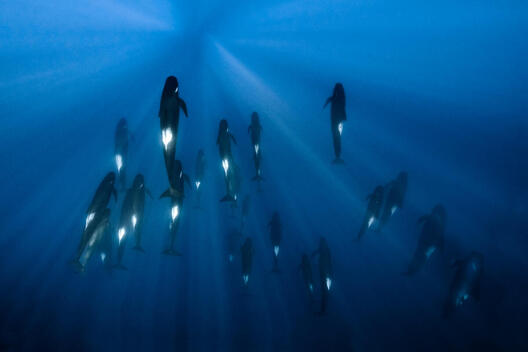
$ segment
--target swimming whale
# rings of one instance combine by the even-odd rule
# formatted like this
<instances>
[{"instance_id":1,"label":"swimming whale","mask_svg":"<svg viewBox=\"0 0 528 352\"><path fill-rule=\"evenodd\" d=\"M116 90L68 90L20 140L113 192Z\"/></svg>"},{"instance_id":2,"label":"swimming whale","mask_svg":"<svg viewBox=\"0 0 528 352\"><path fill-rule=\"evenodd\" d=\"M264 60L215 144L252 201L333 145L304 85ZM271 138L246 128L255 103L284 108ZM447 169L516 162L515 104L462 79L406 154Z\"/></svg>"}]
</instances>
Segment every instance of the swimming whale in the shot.
<instances>
[{"instance_id":1,"label":"swimming whale","mask_svg":"<svg viewBox=\"0 0 528 352\"><path fill-rule=\"evenodd\" d=\"M253 253L252 240L248 237L245 241L240 250L241 251L241 255L242 275L243 285L247 287L251 273L252 265Z\"/></svg>"},{"instance_id":2,"label":"swimming whale","mask_svg":"<svg viewBox=\"0 0 528 352\"><path fill-rule=\"evenodd\" d=\"M408 176L406 172L401 172L396 179L391 182L386 186L387 192L385 203L381 217L380 221L380 225L383 226L387 223L391 216L393 216L398 210L402 209L405 195L407 188L407 184Z\"/></svg>"},{"instance_id":3,"label":"swimming whale","mask_svg":"<svg viewBox=\"0 0 528 352\"><path fill-rule=\"evenodd\" d=\"M114 195L115 200L117 201L117 192L115 188L115 184L116 176L114 172L109 172L104 178L99 185L86 212L87 216L85 222L85 228L87 228L98 212L103 211L107 206L109 202L111 196Z\"/></svg>"},{"instance_id":4,"label":"swimming whale","mask_svg":"<svg viewBox=\"0 0 528 352\"><path fill-rule=\"evenodd\" d=\"M300 269L302 272L303 281L305 285L308 294L310 298L312 298L314 291L314 285L312 269L309 257L306 253L303 253L301 260Z\"/></svg>"},{"instance_id":5,"label":"swimming whale","mask_svg":"<svg viewBox=\"0 0 528 352\"><path fill-rule=\"evenodd\" d=\"M326 312L328 299L331 288L333 281L333 270L332 266L330 250L327 243L326 239L323 237L321 237L319 247L313 254L313 256L318 255L320 260L318 262L319 266L321 295L321 306L320 310L318 314L323 316Z\"/></svg>"},{"instance_id":6,"label":"swimming whale","mask_svg":"<svg viewBox=\"0 0 528 352\"><path fill-rule=\"evenodd\" d=\"M444 237L446 218L446 212L444 207L440 204L435 206L430 214L422 216L417 222L423 224L423 225L416 250L405 274L408 275L412 275L420 271L426 262L429 261L433 254L439 252L443 252L444 246Z\"/></svg>"},{"instance_id":7,"label":"swimming whale","mask_svg":"<svg viewBox=\"0 0 528 352\"><path fill-rule=\"evenodd\" d=\"M171 172L170 185L168 189L161 194L160 199L166 197L171 199L171 220L169 228L170 232L170 240L169 247L162 252L163 254L170 255L182 255L175 251L174 247L175 241L178 231L183 203L185 197L184 192L184 184L187 183L188 187L192 187L191 185L189 176L184 173L181 161L175 160L173 167L173 171Z\"/></svg>"},{"instance_id":8,"label":"swimming whale","mask_svg":"<svg viewBox=\"0 0 528 352\"><path fill-rule=\"evenodd\" d=\"M373 192L367 197L368 203L367 208L362 225L359 231L357 238L359 240L368 228L376 228L378 221L382 205L383 199L383 193L384 191L382 186L377 186Z\"/></svg>"},{"instance_id":9,"label":"swimming whale","mask_svg":"<svg viewBox=\"0 0 528 352\"><path fill-rule=\"evenodd\" d=\"M450 286L448 295L444 305L444 317L449 317L456 308L462 305L470 298L471 298L478 302L480 299L480 285L483 269L483 264L484 256L480 253L476 252L472 252L466 259L454 261L453 266L456 270L455 274Z\"/></svg>"},{"instance_id":10,"label":"swimming whale","mask_svg":"<svg viewBox=\"0 0 528 352\"><path fill-rule=\"evenodd\" d=\"M141 252L145 252L141 245L142 237L142 233L144 216L145 199L147 194L151 200L153 198L152 194L145 184L144 176L141 174L137 174L133 182L132 188L134 193L133 211L134 215L133 222L134 228L135 246L131 249Z\"/></svg>"},{"instance_id":11,"label":"swimming whale","mask_svg":"<svg viewBox=\"0 0 528 352\"><path fill-rule=\"evenodd\" d=\"M110 220L110 209L106 208L104 210L96 212L93 219L85 228L82 234L80 242L78 246L74 262L79 271L84 271L87 263L98 247L103 236L109 226Z\"/></svg>"},{"instance_id":12,"label":"swimming whale","mask_svg":"<svg viewBox=\"0 0 528 352\"><path fill-rule=\"evenodd\" d=\"M345 94L343 86L341 83L336 83L334 87L333 94L326 101L323 107L323 110L330 102L331 106L331 110L330 114L331 118L331 129L333 140L334 150L335 154L335 158L333 162L337 164L341 164L345 162L341 158L341 140L343 129L343 124L346 120L345 101Z\"/></svg>"},{"instance_id":13,"label":"swimming whale","mask_svg":"<svg viewBox=\"0 0 528 352\"><path fill-rule=\"evenodd\" d=\"M255 175L252 179L253 181L257 181L259 182L263 180L261 173L261 139L262 125L261 127L259 116L257 112L253 112L251 118L251 123L248 128L248 133L250 134L252 146L253 150L252 150L255 169Z\"/></svg>"},{"instance_id":14,"label":"swimming whale","mask_svg":"<svg viewBox=\"0 0 528 352\"><path fill-rule=\"evenodd\" d=\"M233 159L231 149L231 140L236 144L236 139L229 131L227 120L223 119L220 122L216 144L217 144L222 165L224 172L226 187L226 195L219 201L235 201L234 193L233 195L231 189L233 186Z\"/></svg>"},{"instance_id":15,"label":"swimming whale","mask_svg":"<svg viewBox=\"0 0 528 352\"><path fill-rule=\"evenodd\" d=\"M160 126L162 137L163 149L163 153L166 167L167 175L170 181L173 164L175 160L176 148L179 123L180 109L184 112L185 116L188 117L187 107L185 101L179 97L179 84L177 78L173 76L169 76L166 80L162 93L160 101L160 106L158 116L160 120Z\"/></svg>"},{"instance_id":16,"label":"swimming whale","mask_svg":"<svg viewBox=\"0 0 528 352\"><path fill-rule=\"evenodd\" d=\"M128 155L129 133L127 122L125 118L121 118L116 126L114 142L115 141L114 155L116 166L120 187L123 191L126 187L126 174L128 162Z\"/></svg>"},{"instance_id":17,"label":"swimming whale","mask_svg":"<svg viewBox=\"0 0 528 352\"><path fill-rule=\"evenodd\" d=\"M268 224L268 226L270 229L270 241L272 246L273 252L273 267L272 271L276 273L280 272L279 271L278 266L278 259L280 248L280 244L282 236L282 228L279 213L275 211L272 216L272 218Z\"/></svg>"}]
</instances>

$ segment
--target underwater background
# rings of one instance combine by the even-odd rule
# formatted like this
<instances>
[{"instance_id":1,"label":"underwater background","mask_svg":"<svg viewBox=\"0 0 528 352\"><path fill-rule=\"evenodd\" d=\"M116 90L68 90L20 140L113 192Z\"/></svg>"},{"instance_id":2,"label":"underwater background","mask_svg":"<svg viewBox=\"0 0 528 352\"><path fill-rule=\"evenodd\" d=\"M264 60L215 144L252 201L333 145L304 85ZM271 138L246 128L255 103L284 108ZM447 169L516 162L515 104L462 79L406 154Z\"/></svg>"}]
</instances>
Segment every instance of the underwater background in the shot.
<instances>
[{"instance_id":1,"label":"underwater background","mask_svg":"<svg viewBox=\"0 0 528 352\"><path fill-rule=\"evenodd\" d=\"M379 1L309 0L279 1L59 0L51 1L19 0L0 3L0 350L129 351L169 350L186 351L520 351L528 349L528 255L528 138L527 101L528 5L525 1ZM127 248L123 260L128 270L107 272L96 255L81 274L70 266L85 224L86 210L101 179L114 168L114 132L119 118L126 117L133 140L129 144L128 183L140 171L155 198L146 200L142 254ZM176 156L192 179L197 151L204 148L207 164L200 210L193 207L193 191L187 190L176 245L182 257L161 256L168 237L170 201L157 199L168 186L157 114L163 85L169 74L178 77L180 96L186 101L190 118L180 117ZM215 144L219 121L225 117L238 143L232 149L243 175L241 196L251 195L251 207L243 235L253 238L253 270L246 293L240 274L240 258L228 262L228 236L240 223L240 206L234 218L228 205L218 201L224 194L222 164ZM368 231L358 243L355 239L365 213L366 198L376 186L388 184L402 170L410 175L404 206L380 232ZM325 316L316 316L317 301L310 303L298 268L302 254L316 251L321 235L327 239L335 273ZM480 302L468 301L445 320L442 308L455 269L450 264L476 250L484 255ZM415 276L402 276L416 248L420 230L417 220L440 202L447 210L444 253L434 256ZM345 86L347 119L343 133L343 165L334 165L329 110L321 109L337 81ZM254 173L248 127L252 111L258 111L262 126L262 191L250 180ZM283 234L279 259L280 274L272 273L272 248L267 225L274 211L280 212ZM111 222L117 224L124 194L119 192L118 202L110 200Z\"/></svg>"}]
</instances>

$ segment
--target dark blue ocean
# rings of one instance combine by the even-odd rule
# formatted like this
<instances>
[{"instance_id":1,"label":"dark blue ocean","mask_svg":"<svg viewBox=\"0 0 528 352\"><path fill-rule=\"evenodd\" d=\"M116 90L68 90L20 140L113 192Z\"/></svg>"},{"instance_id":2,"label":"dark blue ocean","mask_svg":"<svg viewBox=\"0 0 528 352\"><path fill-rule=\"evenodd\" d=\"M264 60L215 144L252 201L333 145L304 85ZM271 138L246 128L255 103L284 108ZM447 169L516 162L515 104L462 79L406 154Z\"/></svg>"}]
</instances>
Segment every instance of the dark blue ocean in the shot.
<instances>
[{"instance_id":1,"label":"dark blue ocean","mask_svg":"<svg viewBox=\"0 0 528 352\"><path fill-rule=\"evenodd\" d=\"M528 351L528 118L528 3L516 0L496 1L357 1L339 0L247 1L91 0L67 1L5 0L0 3L0 351ZM114 135L119 118L127 119L129 134L126 189L139 172L154 197L145 199L142 245L146 253L132 251L133 237L127 242L122 262L129 270L109 269L96 251L81 272L72 264L85 227L86 211L102 178L115 169ZM165 79L172 74L179 79L179 96L187 103L188 119L181 112L175 150L193 187L186 187L175 246L181 257L161 254L169 241L170 200L158 198L168 187L158 113ZM357 241L370 195L377 185L385 186L403 170L409 174L404 204L379 231L370 229ZM421 218L439 203L447 210L443 251L435 251L417 274L403 276L416 249L422 229ZM469 297L446 318L442 309L460 261L475 251L483 255L479 300ZM237 209L219 200L226 194L224 172L216 143L220 119L226 119L237 144L230 147L242 175ZM342 164L334 164L330 109L322 107L339 81L346 92L346 119L342 133ZM325 315L319 315L322 297L317 251L321 237L326 238L334 270ZM259 112L261 126L262 183L250 180L255 174L249 127L252 112ZM273 251L268 224L275 210L280 214L282 232L277 273L273 272ZM110 199L110 236L115 260L118 225L125 192L118 187L118 200ZM253 264L247 287L242 283L240 246L248 236L253 240ZM201 186L201 209L196 209L195 162L199 148L205 151L206 171ZM309 254L316 287L311 301L299 267L302 253ZM251 202L241 238L233 244L231 234L241 227L241 200L250 194Z\"/></svg>"}]
</instances>

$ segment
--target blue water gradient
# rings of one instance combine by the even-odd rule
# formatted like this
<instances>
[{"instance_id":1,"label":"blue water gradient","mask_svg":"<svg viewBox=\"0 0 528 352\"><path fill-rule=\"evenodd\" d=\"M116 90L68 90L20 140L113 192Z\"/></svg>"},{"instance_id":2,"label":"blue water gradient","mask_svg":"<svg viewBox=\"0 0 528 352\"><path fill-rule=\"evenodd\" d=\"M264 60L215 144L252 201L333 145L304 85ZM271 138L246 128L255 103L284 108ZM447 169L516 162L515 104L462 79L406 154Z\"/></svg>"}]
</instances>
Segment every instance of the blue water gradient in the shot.
<instances>
[{"instance_id":1,"label":"blue water gradient","mask_svg":"<svg viewBox=\"0 0 528 352\"><path fill-rule=\"evenodd\" d=\"M527 347L528 285L528 115L528 4L524 1L393 1L309 0L279 1L59 0L51 1L21 0L0 3L0 350L129 351L312 351L452 351L523 350ZM123 259L129 271L108 274L96 257L80 275L69 266L84 227L86 209L101 178L114 168L114 129L121 116L126 118L134 139L130 145L129 179L141 171L156 200L147 200L143 240L146 255L127 249ZM156 198L168 187L157 115L162 87L167 75L178 76L181 97L188 103L189 119L181 118L176 154L191 177L198 148L205 149L208 168L203 186L202 211L193 208L194 192L187 192L177 246L184 256L175 258L160 255L168 237L169 201ZM228 263L228 235L241 221L230 217L230 207L217 201L224 195L223 171L215 144L218 124L225 117L239 144L232 149L243 173L242 195L251 194L252 204L244 236L252 236L256 255L248 295L243 292L239 257ZM368 232L359 244L353 241L362 222L367 196L377 184L386 184L404 169L410 176L405 206L381 233ZM321 235L328 239L335 271L327 314L318 318L307 300L299 268L302 253L315 251ZM468 302L448 320L442 318L442 307L454 270L449 264L475 250L485 254L481 303ZM438 203L447 206L446 250L414 277L401 276L415 250L420 230L416 220ZM336 82L344 83L348 118L343 131L343 165L334 165L329 112L321 109ZM250 179L254 172L248 129L252 110L261 115L263 167L262 193ZM274 209L282 215L283 231L278 275L271 273L273 250L266 227ZM117 224L123 193L117 204L111 200L112 224Z\"/></svg>"}]
</instances>

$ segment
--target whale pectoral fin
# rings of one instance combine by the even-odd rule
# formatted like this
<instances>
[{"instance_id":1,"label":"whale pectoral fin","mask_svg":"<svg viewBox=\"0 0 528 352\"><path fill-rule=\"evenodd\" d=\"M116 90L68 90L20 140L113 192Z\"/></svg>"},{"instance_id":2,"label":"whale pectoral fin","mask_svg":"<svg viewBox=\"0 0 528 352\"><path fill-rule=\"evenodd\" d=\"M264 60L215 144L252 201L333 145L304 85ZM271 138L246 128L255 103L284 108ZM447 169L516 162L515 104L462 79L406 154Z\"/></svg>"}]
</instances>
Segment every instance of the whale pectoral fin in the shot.
<instances>
[{"instance_id":1,"label":"whale pectoral fin","mask_svg":"<svg viewBox=\"0 0 528 352\"><path fill-rule=\"evenodd\" d=\"M165 198L166 197L170 197L171 195L170 188L166 190L160 195L159 199Z\"/></svg>"},{"instance_id":2,"label":"whale pectoral fin","mask_svg":"<svg viewBox=\"0 0 528 352\"><path fill-rule=\"evenodd\" d=\"M179 97L180 106L184 113L187 118L188 116L188 112L186 104L184 100L180 98Z\"/></svg>"}]
</instances>

